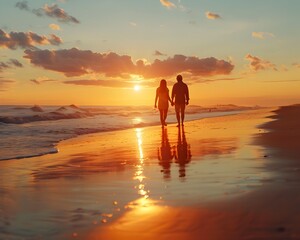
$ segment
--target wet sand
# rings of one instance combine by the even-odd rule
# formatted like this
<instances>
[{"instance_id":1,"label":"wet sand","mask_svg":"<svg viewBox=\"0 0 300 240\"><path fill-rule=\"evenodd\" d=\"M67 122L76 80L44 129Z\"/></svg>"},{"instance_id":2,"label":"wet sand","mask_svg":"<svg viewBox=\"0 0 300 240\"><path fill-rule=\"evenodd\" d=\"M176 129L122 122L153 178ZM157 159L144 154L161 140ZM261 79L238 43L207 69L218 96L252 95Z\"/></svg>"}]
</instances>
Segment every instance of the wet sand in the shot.
<instances>
[{"instance_id":1,"label":"wet sand","mask_svg":"<svg viewBox=\"0 0 300 240\"><path fill-rule=\"evenodd\" d=\"M184 128L179 131L173 124L164 129L157 127L151 127L82 136L62 142L58 145L59 153L30 159L4 161L0 162L0 239L203 239L300 239L300 217L299 164L296 160L298 149L290 146L299 139L298 123L294 121L293 131L281 127L290 125L299 105L272 113L270 109L245 112L237 115L199 120L186 123ZM280 114L274 122L269 122L275 119L275 114Z\"/></svg>"}]
</instances>

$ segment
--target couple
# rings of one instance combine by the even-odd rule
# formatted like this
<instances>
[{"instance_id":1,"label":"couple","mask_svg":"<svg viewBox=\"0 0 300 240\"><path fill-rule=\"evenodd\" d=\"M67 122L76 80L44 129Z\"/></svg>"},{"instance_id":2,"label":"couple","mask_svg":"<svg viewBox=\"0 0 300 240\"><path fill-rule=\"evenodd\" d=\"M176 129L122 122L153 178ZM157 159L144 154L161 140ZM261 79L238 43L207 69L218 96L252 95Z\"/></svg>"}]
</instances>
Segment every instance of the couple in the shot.
<instances>
[{"instance_id":1,"label":"couple","mask_svg":"<svg viewBox=\"0 0 300 240\"><path fill-rule=\"evenodd\" d=\"M176 116L178 124L177 127L180 127L180 121L183 127L184 118L185 114L185 105L189 105L189 92L188 87L184 82L183 84L183 79L181 75L177 75L177 83L174 84L172 90L172 101L170 98L169 94L169 90L167 86L166 80L162 79L160 82L160 86L158 87L156 91L155 104L155 108L157 108L157 100L158 102L158 108L160 112L160 119L162 126L162 127L167 126L166 121L168 111L169 103L168 103L170 100L172 107L175 103L175 108ZM175 101L174 103L174 99L175 97Z\"/></svg>"}]
</instances>

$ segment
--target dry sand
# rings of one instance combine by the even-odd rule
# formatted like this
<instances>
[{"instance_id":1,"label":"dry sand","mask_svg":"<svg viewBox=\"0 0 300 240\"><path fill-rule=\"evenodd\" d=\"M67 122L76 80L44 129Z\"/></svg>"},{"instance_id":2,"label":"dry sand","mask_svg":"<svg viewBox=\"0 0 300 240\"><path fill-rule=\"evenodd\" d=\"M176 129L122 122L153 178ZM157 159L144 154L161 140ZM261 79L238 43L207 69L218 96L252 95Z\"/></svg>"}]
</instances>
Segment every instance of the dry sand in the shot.
<instances>
[{"instance_id":1,"label":"dry sand","mask_svg":"<svg viewBox=\"0 0 300 240\"><path fill-rule=\"evenodd\" d=\"M167 126L167 131L154 127L83 136L60 143L58 154L29 159L5 161L0 162L0 239L209 239L300 239L300 174L300 167L298 161L299 129L297 119L300 107L293 106L280 109L273 113L268 109L247 112L237 115L199 120L186 123L183 131L179 132L174 125Z\"/></svg>"}]
</instances>

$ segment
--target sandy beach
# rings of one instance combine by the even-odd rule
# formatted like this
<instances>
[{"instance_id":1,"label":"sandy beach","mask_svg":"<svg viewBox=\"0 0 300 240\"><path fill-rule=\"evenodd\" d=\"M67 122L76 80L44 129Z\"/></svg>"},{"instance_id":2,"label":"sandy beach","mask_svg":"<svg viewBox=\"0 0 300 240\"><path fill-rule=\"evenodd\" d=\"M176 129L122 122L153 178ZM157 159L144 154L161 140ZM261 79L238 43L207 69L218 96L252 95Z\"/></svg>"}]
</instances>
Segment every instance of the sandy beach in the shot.
<instances>
[{"instance_id":1,"label":"sandy beach","mask_svg":"<svg viewBox=\"0 0 300 240\"><path fill-rule=\"evenodd\" d=\"M300 114L300 105L285 107L246 111L235 115L211 118L187 122L182 130L171 124L164 129L158 126L86 135L60 142L58 146L59 153L26 159L0 161L0 239L209 239L300 239L300 190L300 166L298 162L299 150L299 131L297 118Z\"/></svg>"}]
</instances>

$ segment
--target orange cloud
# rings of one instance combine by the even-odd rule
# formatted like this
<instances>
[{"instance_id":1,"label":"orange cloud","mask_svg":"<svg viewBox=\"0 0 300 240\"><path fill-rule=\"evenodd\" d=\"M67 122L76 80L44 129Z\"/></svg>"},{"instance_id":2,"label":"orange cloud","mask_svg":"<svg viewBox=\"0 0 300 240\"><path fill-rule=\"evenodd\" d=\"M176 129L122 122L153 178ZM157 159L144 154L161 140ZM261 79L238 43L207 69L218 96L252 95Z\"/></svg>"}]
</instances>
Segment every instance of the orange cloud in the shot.
<instances>
[{"instance_id":1,"label":"orange cloud","mask_svg":"<svg viewBox=\"0 0 300 240\"><path fill-rule=\"evenodd\" d=\"M119 80L67 80L69 81L64 81L65 84L81 85L86 86L97 86L108 87L127 88L132 88L133 84L132 82L123 81Z\"/></svg>"},{"instance_id":2,"label":"orange cloud","mask_svg":"<svg viewBox=\"0 0 300 240\"><path fill-rule=\"evenodd\" d=\"M277 71L276 65L268 61L255 56L253 56L249 54L248 53L245 57L246 60L250 61L250 68L255 71L261 70L265 70L270 69Z\"/></svg>"},{"instance_id":3,"label":"orange cloud","mask_svg":"<svg viewBox=\"0 0 300 240\"><path fill-rule=\"evenodd\" d=\"M49 27L53 30L57 30L57 31L61 30L60 26L56 24L49 24Z\"/></svg>"},{"instance_id":4,"label":"orange cloud","mask_svg":"<svg viewBox=\"0 0 300 240\"><path fill-rule=\"evenodd\" d=\"M191 84L192 83L206 83L220 81L233 81L243 79L240 77L233 77L229 78L215 78L217 79L213 78L212 79L196 78L194 79L192 78L189 83Z\"/></svg>"},{"instance_id":5,"label":"orange cloud","mask_svg":"<svg viewBox=\"0 0 300 240\"><path fill-rule=\"evenodd\" d=\"M207 11L206 13L205 13L207 18L213 20L217 19L221 19L221 16L219 14Z\"/></svg>"},{"instance_id":6,"label":"orange cloud","mask_svg":"<svg viewBox=\"0 0 300 240\"><path fill-rule=\"evenodd\" d=\"M293 63L292 65L296 67L296 68L300 68L300 64L298 63Z\"/></svg>"},{"instance_id":7,"label":"orange cloud","mask_svg":"<svg viewBox=\"0 0 300 240\"><path fill-rule=\"evenodd\" d=\"M51 6L50 6L46 4L45 5L43 8L39 9L40 11L38 12L41 12L46 15L52 18L54 18L58 19L58 21L64 22L68 22L79 23L79 20L78 20L74 17L65 12L64 10L60 8L55 4L54 4Z\"/></svg>"},{"instance_id":8,"label":"orange cloud","mask_svg":"<svg viewBox=\"0 0 300 240\"><path fill-rule=\"evenodd\" d=\"M161 4L166 7L169 8L174 8L177 6L175 4L167 0L160 0Z\"/></svg>"},{"instance_id":9,"label":"orange cloud","mask_svg":"<svg viewBox=\"0 0 300 240\"><path fill-rule=\"evenodd\" d=\"M68 80L63 82L64 84L68 84L84 86L99 86L103 87L122 88L131 88L137 83L136 81L128 81L111 79L109 80L97 80L84 79L80 80ZM157 82L141 81L139 81L138 84L141 86L146 87L155 87L157 86Z\"/></svg>"},{"instance_id":10,"label":"orange cloud","mask_svg":"<svg viewBox=\"0 0 300 240\"><path fill-rule=\"evenodd\" d=\"M266 39L268 37L274 37L274 34L273 33L265 32L252 32L252 37L260 39Z\"/></svg>"},{"instance_id":11,"label":"orange cloud","mask_svg":"<svg viewBox=\"0 0 300 240\"><path fill-rule=\"evenodd\" d=\"M173 76L179 73L185 73L194 76L204 76L225 75L230 74L234 67L232 64L224 60L219 60L213 57L207 58L189 57L182 55L175 55L164 60L157 59L152 63L146 63L142 60L138 60L135 64L129 55L119 55L113 52L107 53L95 53L91 51L72 48L73 49L53 50L26 50L24 58L29 59L32 64L43 68L49 70L60 72L69 77L74 76L79 76L90 73L96 73L105 75L107 77L113 77L130 78L130 74L140 75L147 79Z\"/></svg>"},{"instance_id":12,"label":"orange cloud","mask_svg":"<svg viewBox=\"0 0 300 240\"><path fill-rule=\"evenodd\" d=\"M57 36L53 34L48 37L31 32L13 32L7 33L0 29L0 47L4 47L15 50L19 47L24 48L32 48L37 45L45 45L49 44L54 45L58 45L62 43L62 39Z\"/></svg>"},{"instance_id":13,"label":"orange cloud","mask_svg":"<svg viewBox=\"0 0 300 240\"><path fill-rule=\"evenodd\" d=\"M8 80L2 79L0 76L0 91L6 91L11 84L15 83L15 81L13 80Z\"/></svg>"}]
</instances>

